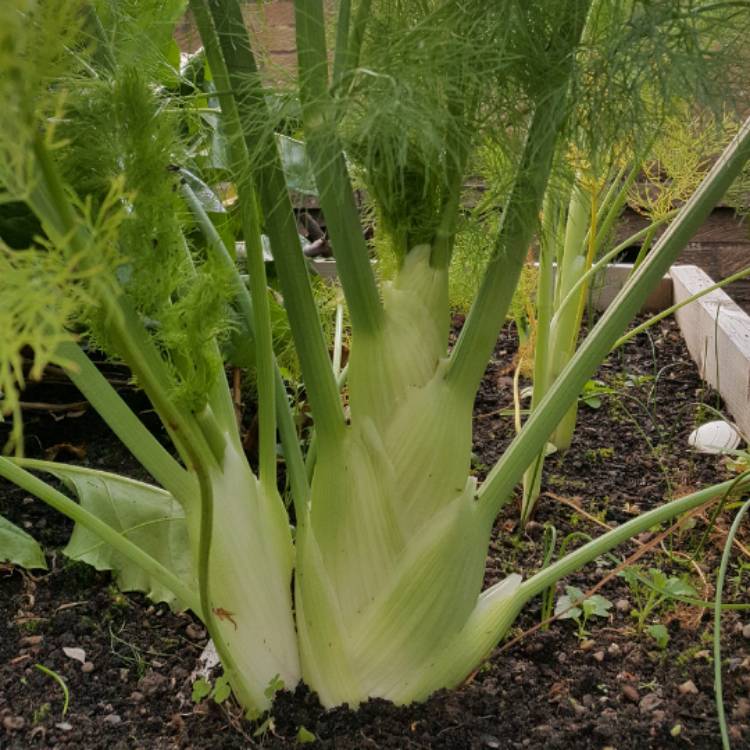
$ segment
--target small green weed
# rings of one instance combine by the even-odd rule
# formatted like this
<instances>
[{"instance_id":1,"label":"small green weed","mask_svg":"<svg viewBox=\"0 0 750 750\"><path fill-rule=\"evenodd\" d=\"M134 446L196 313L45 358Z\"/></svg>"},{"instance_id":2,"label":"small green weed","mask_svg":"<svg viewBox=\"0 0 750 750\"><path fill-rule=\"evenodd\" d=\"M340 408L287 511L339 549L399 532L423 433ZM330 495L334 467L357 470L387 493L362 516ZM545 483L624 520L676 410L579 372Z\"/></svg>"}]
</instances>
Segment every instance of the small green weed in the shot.
<instances>
[{"instance_id":1,"label":"small green weed","mask_svg":"<svg viewBox=\"0 0 750 750\"><path fill-rule=\"evenodd\" d=\"M577 623L579 639L583 639L589 634L586 630L586 625L591 617L608 617L612 605L611 601L600 595L585 597L584 593L576 587L566 586L564 595L558 598L555 608L555 615L560 619L572 619Z\"/></svg>"}]
</instances>

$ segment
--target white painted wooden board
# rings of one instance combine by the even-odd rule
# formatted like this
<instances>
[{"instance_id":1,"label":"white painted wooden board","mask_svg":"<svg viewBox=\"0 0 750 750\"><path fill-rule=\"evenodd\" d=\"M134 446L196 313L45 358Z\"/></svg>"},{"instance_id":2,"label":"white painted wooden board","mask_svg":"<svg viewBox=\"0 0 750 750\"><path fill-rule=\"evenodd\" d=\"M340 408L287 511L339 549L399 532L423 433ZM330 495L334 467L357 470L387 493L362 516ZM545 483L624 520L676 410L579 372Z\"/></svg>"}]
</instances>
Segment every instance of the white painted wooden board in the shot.
<instances>
[{"instance_id":1,"label":"white painted wooden board","mask_svg":"<svg viewBox=\"0 0 750 750\"><path fill-rule=\"evenodd\" d=\"M750 318L723 290L715 290L680 309L675 315L691 355L698 367L701 377L720 392L732 418L745 436L750 438ZM674 303L679 303L715 283L706 273L696 266L673 266L670 272L673 284Z\"/></svg>"}]
</instances>

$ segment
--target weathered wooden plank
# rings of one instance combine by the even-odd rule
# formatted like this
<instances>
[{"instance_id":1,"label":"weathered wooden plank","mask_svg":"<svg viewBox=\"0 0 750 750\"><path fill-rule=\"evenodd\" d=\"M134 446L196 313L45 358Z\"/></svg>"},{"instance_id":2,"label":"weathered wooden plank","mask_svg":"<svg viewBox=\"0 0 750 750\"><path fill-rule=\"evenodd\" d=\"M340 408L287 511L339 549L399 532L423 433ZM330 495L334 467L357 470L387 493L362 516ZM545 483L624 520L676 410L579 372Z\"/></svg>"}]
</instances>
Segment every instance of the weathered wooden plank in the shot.
<instances>
[{"instance_id":1,"label":"weathered wooden plank","mask_svg":"<svg viewBox=\"0 0 750 750\"><path fill-rule=\"evenodd\" d=\"M744 434L750 437L750 316L739 307L723 290L716 290L683 307L675 315L691 355L697 364L702 378L719 391L733 419ZM671 273L675 303L683 301L714 283L704 271L695 266L672 266Z\"/></svg>"},{"instance_id":2,"label":"weathered wooden plank","mask_svg":"<svg viewBox=\"0 0 750 750\"><path fill-rule=\"evenodd\" d=\"M632 271L632 264L609 264L602 273L598 274L591 291L593 305L595 309L600 311L606 309L623 286ZM670 306L673 298L672 283L670 276L666 274L652 291L640 312L658 312Z\"/></svg>"}]
</instances>

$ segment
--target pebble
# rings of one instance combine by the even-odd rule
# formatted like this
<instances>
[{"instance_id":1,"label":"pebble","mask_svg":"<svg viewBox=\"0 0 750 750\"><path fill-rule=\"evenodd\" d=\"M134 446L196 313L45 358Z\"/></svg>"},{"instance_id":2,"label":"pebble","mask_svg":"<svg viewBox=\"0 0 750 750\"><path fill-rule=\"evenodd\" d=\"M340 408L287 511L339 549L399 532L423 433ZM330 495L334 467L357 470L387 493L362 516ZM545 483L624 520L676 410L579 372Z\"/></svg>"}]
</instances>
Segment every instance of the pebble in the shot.
<instances>
[{"instance_id":1,"label":"pebble","mask_svg":"<svg viewBox=\"0 0 750 750\"><path fill-rule=\"evenodd\" d=\"M43 635L31 635L20 638L20 645L25 646L36 646L42 643L43 639Z\"/></svg>"},{"instance_id":2,"label":"pebble","mask_svg":"<svg viewBox=\"0 0 750 750\"><path fill-rule=\"evenodd\" d=\"M484 747L493 748L493 749L501 747L501 744L497 737L487 734L482 734L480 738Z\"/></svg>"},{"instance_id":3,"label":"pebble","mask_svg":"<svg viewBox=\"0 0 750 750\"><path fill-rule=\"evenodd\" d=\"M25 719L21 716L5 716L2 723L4 728L9 731L20 730L25 726Z\"/></svg>"},{"instance_id":4,"label":"pebble","mask_svg":"<svg viewBox=\"0 0 750 750\"><path fill-rule=\"evenodd\" d=\"M82 672L86 673L90 673L94 671L95 667L93 662L89 661L87 661L82 664L81 668Z\"/></svg>"},{"instance_id":5,"label":"pebble","mask_svg":"<svg viewBox=\"0 0 750 750\"><path fill-rule=\"evenodd\" d=\"M115 725L120 724L122 720L120 716L116 714L109 714L102 719L103 722L111 725Z\"/></svg>"},{"instance_id":6,"label":"pebble","mask_svg":"<svg viewBox=\"0 0 750 750\"><path fill-rule=\"evenodd\" d=\"M655 710L664 701L655 693L649 693L642 698L639 703L639 708L642 713L649 713Z\"/></svg>"},{"instance_id":7,"label":"pebble","mask_svg":"<svg viewBox=\"0 0 750 750\"><path fill-rule=\"evenodd\" d=\"M205 629L193 623L189 623L186 627L185 631L187 636L193 640L201 640L205 638L207 634Z\"/></svg>"},{"instance_id":8,"label":"pebble","mask_svg":"<svg viewBox=\"0 0 750 750\"><path fill-rule=\"evenodd\" d=\"M678 686L679 692L683 695L693 694L692 695L698 694L698 690L696 686L692 680L688 680Z\"/></svg>"},{"instance_id":9,"label":"pebble","mask_svg":"<svg viewBox=\"0 0 750 750\"><path fill-rule=\"evenodd\" d=\"M638 703L640 699L640 696L636 688L631 685L625 684L622 689L623 696L628 700L634 703Z\"/></svg>"},{"instance_id":10,"label":"pebble","mask_svg":"<svg viewBox=\"0 0 750 750\"><path fill-rule=\"evenodd\" d=\"M747 624L743 626L742 631L743 638L750 639L750 624Z\"/></svg>"},{"instance_id":11,"label":"pebble","mask_svg":"<svg viewBox=\"0 0 750 750\"><path fill-rule=\"evenodd\" d=\"M574 698L570 697L570 704L573 710L577 716L581 716L586 713L586 708L579 702Z\"/></svg>"},{"instance_id":12,"label":"pebble","mask_svg":"<svg viewBox=\"0 0 750 750\"><path fill-rule=\"evenodd\" d=\"M611 643L606 652L611 656L616 656L620 655L621 651L620 646L616 643Z\"/></svg>"},{"instance_id":13,"label":"pebble","mask_svg":"<svg viewBox=\"0 0 750 750\"><path fill-rule=\"evenodd\" d=\"M594 640L590 639L586 639L581 642L580 646L580 650L585 652L591 650L595 644Z\"/></svg>"},{"instance_id":14,"label":"pebble","mask_svg":"<svg viewBox=\"0 0 750 750\"><path fill-rule=\"evenodd\" d=\"M600 650L601 651L594 652L593 657L596 661L600 663L604 661L605 656L605 652Z\"/></svg>"},{"instance_id":15,"label":"pebble","mask_svg":"<svg viewBox=\"0 0 750 750\"><path fill-rule=\"evenodd\" d=\"M66 732L72 731L73 727L69 722L60 722L55 724L55 727L60 730Z\"/></svg>"},{"instance_id":16,"label":"pebble","mask_svg":"<svg viewBox=\"0 0 750 750\"><path fill-rule=\"evenodd\" d=\"M732 711L732 719L746 719L750 714L750 699L741 696Z\"/></svg>"},{"instance_id":17,"label":"pebble","mask_svg":"<svg viewBox=\"0 0 750 750\"><path fill-rule=\"evenodd\" d=\"M557 657L557 661L562 664L566 662L567 658L566 654L564 652L560 652Z\"/></svg>"},{"instance_id":18,"label":"pebble","mask_svg":"<svg viewBox=\"0 0 750 750\"><path fill-rule=\"evenodd\" d=\"M623 613L627 613L631 610L631 605L628 599L622 598L615 601L615 609L619 612Z\"/></svg>"},{"instance_id":19,"label":"pebble","mask_svg":"<svg viewBox=\"0 0 750 750\"><path fill-rule=\"evenodd\" d=\"M140 680L140 687L146 695L152 694L158 692L168 681L166 677L158 672L150 671Z\"/></svg>"}]
</instances>

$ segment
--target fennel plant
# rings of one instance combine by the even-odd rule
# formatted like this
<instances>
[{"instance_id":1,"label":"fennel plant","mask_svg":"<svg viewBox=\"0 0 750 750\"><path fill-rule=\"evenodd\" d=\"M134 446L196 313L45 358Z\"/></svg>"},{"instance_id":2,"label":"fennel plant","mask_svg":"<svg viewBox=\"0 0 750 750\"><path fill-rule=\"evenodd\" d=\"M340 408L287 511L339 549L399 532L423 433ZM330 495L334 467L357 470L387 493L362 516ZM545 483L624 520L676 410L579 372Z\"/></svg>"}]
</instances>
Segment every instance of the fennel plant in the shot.
<instances>
[{"instance_id":1,"label":"fennel plant","mask_svg":"<svg viewBox=\"0 0 750 750\"><path fill-rule=\"evenodd\" d=\"M225 241L171 166L185 151L161 78L175 72L158 53L144 70L132 66L138 39L158 52L170 42L154 35L151 19L176 19L154 0L131 0L122 16L103 0L84 7L79 0L11 0L0 7L0 181L8 199L31 208L42 229L27 249L0 252L0 381L5 411L18 417L24 346L34 350L33 378L51 361L60 365L156 482L152 485L89 469L16 457L0 459L0 473L77 522L68 553L88 560L93 535L105 543L91 562L117 570L124 584L189 608L207 625L237 699L252 713L269 708L269 685L292 687L303 678L327 707L379 696L404 704L457 684L488 655L526 603L558 580L636 533L703 503L727 487L710 488L660 506L570 553L524 582L518 574L482 591L485 559L494 520L586 381L639 308L644 298L750 157L750 122L746 123L611 307L556 378L513 443L480 487L470 473L472 402L521 273L560 143L583 126L610 139L655 101L638 95L644 78L705 76L704 61L723 4L602 0L419 2L383 0L340 1L331 75L323 0L295 0L300 100L305 141L333 245L352 327L345 413L300 246L275 133L280 109L261 72L237 0L189 0L212 75L248 259L249 289L240 278ZM480 130L497 139L509 153L508 192L491 259L458 341L449 352L448 272L466 164ZM316 452L305 465L274 356L261 233L268 235L316 429ZM254 340L258 392L259 462L255 473L243 455L220 348L233 329ZM93 365L83 345L86 341L126 363L158 414L175 449L175 456L150 434ZM350 168L360 169L400 266L392 283L377 285L348 176ZM289 513L277 489L277 431L282 443L293 503ZM30 472L48 472L64 480L77 502ZM198 224L204 239L198 243L185 230Z\"/></svg>"}]
</instances>

